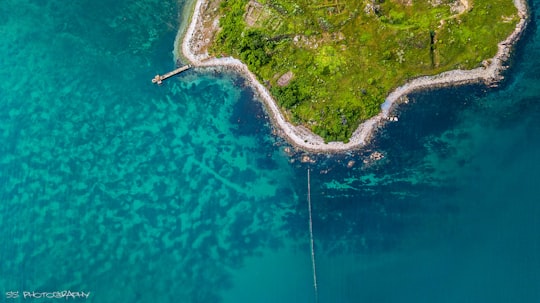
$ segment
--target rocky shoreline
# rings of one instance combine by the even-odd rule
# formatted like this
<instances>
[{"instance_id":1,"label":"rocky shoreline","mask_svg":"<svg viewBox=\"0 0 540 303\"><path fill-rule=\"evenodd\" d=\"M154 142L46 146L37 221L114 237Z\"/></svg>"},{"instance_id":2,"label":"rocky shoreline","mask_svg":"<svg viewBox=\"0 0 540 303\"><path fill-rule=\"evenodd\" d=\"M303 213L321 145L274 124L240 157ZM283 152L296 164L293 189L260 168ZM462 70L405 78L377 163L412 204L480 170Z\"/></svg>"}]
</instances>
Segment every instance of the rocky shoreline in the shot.
<instances>
[{"instance_id":1,"label":"rocky shoreline","mask_svg":"<svg viewBox=\"0 0 540 303\"><path fill-rule=\"evenodd\" d=\"M523 32L526 26L528 18L528 9L526 0L513 0L518 11L520 20L512 34L503 41L498 44L498 52L492 59L484 61L484 66L470 70L455 70L446 72L433 76L427 76L414 79L392 91L381 106L381 112L377 115L360 124L347 143L339 142L331 142L325 143L323 139L303 126L296 126L287 121L273 98L266 87L259 82L254 74L249 71L246 65L239 60L231 57L217 58L209 56L207 52L200 52L200 44L206 42L201 40L203 36L201 32L203 28L202 13L202 8L208 4L208 0L197 0L194 9L191 21L184 35L181 46L182 55L196 67L223 67L232 69L244 75L259 97L265 103L266 107L279 134L296 147L303 150L314 152L328 153L343 152L362 147L366 144L377 127L389 121L394 121L398 119L389 116L392 108L412 92L424 89L475 83L484 83L488 85L493 85L504 78L501 74L506 68L504 64L509 58L512 48Z\"/></svg>"}]
</instances>

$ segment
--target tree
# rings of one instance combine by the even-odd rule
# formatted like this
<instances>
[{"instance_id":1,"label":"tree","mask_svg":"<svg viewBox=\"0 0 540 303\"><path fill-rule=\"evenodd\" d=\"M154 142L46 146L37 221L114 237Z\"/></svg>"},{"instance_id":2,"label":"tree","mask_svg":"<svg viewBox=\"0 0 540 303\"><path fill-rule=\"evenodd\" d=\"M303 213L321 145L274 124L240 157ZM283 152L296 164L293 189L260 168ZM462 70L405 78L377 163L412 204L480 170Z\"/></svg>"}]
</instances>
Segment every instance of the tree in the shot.
<instances>
[{"instance_id":1,"label":"tree","mask_svg":"<svg viewBox=\"0 0 540 303\"><path fill-rule=\"evenodd\" d=\"M271 57L269 53L273 47L273 43L262 32L255 30L249 30L243 34L239 45L239 49L240 57L248 66L252 67L257 68L270 62Z\"/></svg>"}]
</instances>

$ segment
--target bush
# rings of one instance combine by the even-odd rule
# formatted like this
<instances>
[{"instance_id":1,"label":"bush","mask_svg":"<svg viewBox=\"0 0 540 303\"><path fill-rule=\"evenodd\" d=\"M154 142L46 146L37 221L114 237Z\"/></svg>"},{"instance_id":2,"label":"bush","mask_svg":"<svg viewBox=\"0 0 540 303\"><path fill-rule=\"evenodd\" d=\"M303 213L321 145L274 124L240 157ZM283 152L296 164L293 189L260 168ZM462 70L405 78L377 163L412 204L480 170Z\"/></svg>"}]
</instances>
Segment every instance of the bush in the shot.
<instances>
[{"instance_id":1,"label":"bush","mask_svg":"<svg viewBox=\"0 0 540 303\"><path fill-rule=\"evenodd\" d=\"M293 107L303 101L310 97L301 92L298 85L297 81L293 80L287 86L281 87L272 87L272 94L276 97L279 104L283 107L289 109Z\"/></svg>"}]
</instances>

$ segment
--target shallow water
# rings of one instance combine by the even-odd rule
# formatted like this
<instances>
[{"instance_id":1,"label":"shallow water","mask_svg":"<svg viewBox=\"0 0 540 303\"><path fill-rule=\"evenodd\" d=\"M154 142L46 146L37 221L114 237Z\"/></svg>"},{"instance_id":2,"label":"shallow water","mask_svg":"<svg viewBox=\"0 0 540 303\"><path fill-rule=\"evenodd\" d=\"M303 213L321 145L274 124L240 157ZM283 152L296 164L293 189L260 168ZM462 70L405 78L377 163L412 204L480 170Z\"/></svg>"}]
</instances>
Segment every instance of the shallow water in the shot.
<instances>
[{"instance_id":1,"label":"shallow water","mask_svg":"<svg viewBox=\"0 0 540 303\"><path fill-rule=\"evenodd\" d=\"M540 300L540 222L540 187L540 81L540 47L536 12L539 1L533 1L533 21L513 58L506 82L496 89L472 86L417 93L396 112L400 119L380 130L371 144L360 151L337 156L316 156L313 164L300 163L300 155L286 156L284 141L272 135L272 129L262 107L239 76L191 70L157 88L149 79L175 67L172 49L181 14L175 1L79 1L75 3L5 0L0 8L0 196L0 289L2 302L20 302L24 291L90 291L90 302L313 302L315 298L309 244L306 172L311 168L313 219L319 302L535 302ZM381 161L363 163L375 150L385 155ZM7 291L20 291L19 299L8 299Z\"/></svg>"}]
</instances>

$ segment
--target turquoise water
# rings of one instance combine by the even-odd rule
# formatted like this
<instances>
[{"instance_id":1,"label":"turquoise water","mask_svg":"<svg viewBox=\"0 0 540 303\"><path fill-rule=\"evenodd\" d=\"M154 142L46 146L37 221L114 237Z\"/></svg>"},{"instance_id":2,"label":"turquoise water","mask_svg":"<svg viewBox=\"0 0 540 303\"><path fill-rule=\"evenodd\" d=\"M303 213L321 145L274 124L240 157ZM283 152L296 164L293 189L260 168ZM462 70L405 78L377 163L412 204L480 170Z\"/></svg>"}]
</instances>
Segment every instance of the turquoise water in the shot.
<instances>
[{"instance_id":1,"label":"turquoise water","mask_svg":"<svg viewBox=\"0 0 540 303\"><path fill-rule=\"evenodd\" d=\"M173 45L181 17L179 4L172 0L99 1L57 1L5 0L0 7L0 185L0 302L54 301L58 299L23 299L23 291L52 292L65 290L90 292L89 302L315 302L309 244L306 172L311 168L314 233L319 302L540 302L540 138L540 35L537 30L537 1L533 1L533 21L512 60L505 82L497 90L474 86L417 93L396 112L400 120L380 130L371 144L362 150L338 156L314 155L315 164L301 163L301 152L289 157L284 151L286 143L274 135L266 114L240 76L192 70L157 87L149 81L154 75L174 68ZM381 161L363 163L374 150L385 155ZM12 299L5 292L19 291L19 298Z\"/></svg>"}]
</instances>

